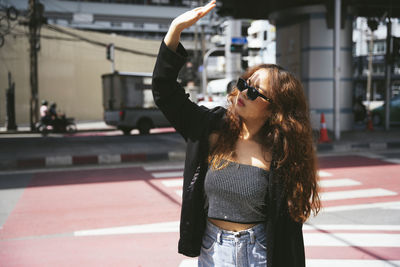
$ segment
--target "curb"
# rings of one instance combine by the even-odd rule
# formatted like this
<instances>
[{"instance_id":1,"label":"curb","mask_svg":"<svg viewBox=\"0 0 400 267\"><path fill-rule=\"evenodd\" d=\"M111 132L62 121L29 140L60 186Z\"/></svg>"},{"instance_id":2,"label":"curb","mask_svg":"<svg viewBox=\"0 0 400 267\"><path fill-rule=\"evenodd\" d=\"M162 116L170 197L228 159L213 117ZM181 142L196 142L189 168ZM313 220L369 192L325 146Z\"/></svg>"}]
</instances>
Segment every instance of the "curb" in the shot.
<instances>
[{"instance_id":1,"label":"curb","mask_svg":"<svg viewBox=\"0 0 400 267\"><path fill-rule=\"evenodd\" d=\"M377 151L375 150L396 149L400 149L400 141L391 141L387 142L382 142L360 143L344 143L340 144L340 143L336 144L332 143L326 143L318 144L317 147L317 152L355 152L359 151L372 150Z\"/></svg>"},{"instance_id":2,"label":"curb","mask_svg":"<svg viewBox=\"0 0 400 267\"><path fill-rule=\"evenodd\" d=\"M35 168L58 167L93 165L101 165L127 163L139 163L166 160L185 160L185 151L172 151L174 152L152 153L120 154L81 155L71 156L73 155L40 157L20 159L10 160L4 160L0 162L0 170L30 169ZM357 152L370 150L375 151L391 149L400 149L400 141L391 141L387 142L355 143L324 143L316 145L317 153L336 152Z\"/></svg>"},{"instance_id":3,"label":"curb","mask_svg":"<svg viewBox=\"0 0 400 267\"><path fill-rule=\"evenodd\" d=\"M113 164L157 161L166 160L183 160L185 156L185 152L179 151L174 152L156 153L120 154L105 154L99 155L59 156L54 156L19 159L0 162L0 170L25 169L37 168L56 167L76 166L91 165L102 165Z\"/></svg>"}]
</instances>

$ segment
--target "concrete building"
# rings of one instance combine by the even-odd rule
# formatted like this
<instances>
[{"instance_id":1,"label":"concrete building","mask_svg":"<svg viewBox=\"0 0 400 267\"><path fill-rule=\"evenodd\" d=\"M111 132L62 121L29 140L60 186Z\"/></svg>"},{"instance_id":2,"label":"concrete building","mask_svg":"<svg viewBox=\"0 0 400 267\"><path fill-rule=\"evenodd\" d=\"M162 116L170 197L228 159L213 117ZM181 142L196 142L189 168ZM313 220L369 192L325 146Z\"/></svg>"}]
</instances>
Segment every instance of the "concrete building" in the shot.
<instances>
[{"instance_id":1,"label":"concrete building","mask_svg":"<svg viewBox=\"0 0 400 267\"><path fill-rule=\"evenodd\" d=\"M365 101L370 100L372 103L372 107L383 103L386 87L385 72L386 58L386 40L387 32L386 23L379 23L377 29L372 33L367 23L367 18L358 17L354 22L353 31L353 45L354 67L354 97L361 97ZM396 58L393 62L393 66L391 74L392 87L391 92L392 98L400 93L400 60ZM367 100L367 83L369 55L369 46L372 37L372 73L370 98ZM392 19L392 36L396 37L400 37L400 19Z\"/></svg>"},{"instance_id":2,"label":"concrete building","mask_svg":"<svg viewBox=\"0 0 400 267\"><path fill-rule=\"evenodd\" d=\"M252 22L251 21L251 25L248 29L248 46L247 44L248 51L248 56L247 58L248 62L248 66L252 66L263 63L269 63L276 64L276 30L275 26L270 24L268 20L256 20Z\"/></svg>"}]
</instances>

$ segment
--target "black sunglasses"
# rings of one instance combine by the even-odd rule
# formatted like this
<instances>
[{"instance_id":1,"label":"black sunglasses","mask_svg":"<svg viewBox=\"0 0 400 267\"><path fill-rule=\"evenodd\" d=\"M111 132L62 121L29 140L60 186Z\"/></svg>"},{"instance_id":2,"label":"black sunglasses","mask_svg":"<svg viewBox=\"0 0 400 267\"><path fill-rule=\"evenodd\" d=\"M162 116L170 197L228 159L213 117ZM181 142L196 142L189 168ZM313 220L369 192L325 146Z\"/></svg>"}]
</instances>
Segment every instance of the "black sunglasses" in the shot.
<instances>
[{"instance_id":1,"label":"black sunglasses","mask_svg":"<svg viewBox=\"0 0 400 267\"><path fill-rule=\"evenodd\" d=\"M269 98L259 92L256 88L249 85L244 79L240 78L239 78L237 82L237 87L241 92L245 90L246 89L248 89L247 93L247 97L251 100L254 101L257 97L261 97L268 101L268 102L272 103L272 99Z\"/></svg>"}]
</instances>

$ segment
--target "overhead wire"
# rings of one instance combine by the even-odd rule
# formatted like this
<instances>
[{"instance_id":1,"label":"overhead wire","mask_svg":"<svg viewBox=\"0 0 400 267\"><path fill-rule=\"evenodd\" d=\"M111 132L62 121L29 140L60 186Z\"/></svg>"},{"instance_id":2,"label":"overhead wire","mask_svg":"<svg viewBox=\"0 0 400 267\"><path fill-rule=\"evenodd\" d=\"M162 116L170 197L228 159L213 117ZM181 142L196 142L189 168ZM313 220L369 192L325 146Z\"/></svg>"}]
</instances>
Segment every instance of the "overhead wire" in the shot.
<instances>
[{"instance_id":1,"label":"overhead wire","mask_svg":"<svg viewBox=\"0 0 400 267\"><path fill-rule=\"evenodd\" d=\"M61 28L54 25L49 24L45 24L42 26L44 26L51 30L71 36L81 41L82 41L95 45L105 47L107 47L108 43L105 43L89 39L78 34L70 32L67 30ZM157 57L157 55L155 54L138 51L139 50L130 49L118 46L114 46L114 49L119 51L126 52L138 55L152 57Z\"/></svg>"}]
</instances>

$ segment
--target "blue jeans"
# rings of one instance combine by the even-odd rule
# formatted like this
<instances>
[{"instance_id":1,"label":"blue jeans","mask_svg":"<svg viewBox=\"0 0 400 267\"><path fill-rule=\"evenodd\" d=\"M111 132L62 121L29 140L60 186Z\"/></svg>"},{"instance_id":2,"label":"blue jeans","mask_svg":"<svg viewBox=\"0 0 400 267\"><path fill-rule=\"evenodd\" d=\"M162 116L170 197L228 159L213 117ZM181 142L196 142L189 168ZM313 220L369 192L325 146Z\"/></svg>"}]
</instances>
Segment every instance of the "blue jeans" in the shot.
<instances>
[{"instance_id":1,"label":"blue jeans","mask_svg":"<svg viewBox=\"0 0 400 267\"><path fill-rule=\"evenodd\" d=\"M208 221L203 238L201 251L198 260L198 266L201 267L224 266L251 267L266 266L267 257L266 236L264 224L258 224L251 228L238 232L224 230Z\"/></svg>"}]
</instances>

